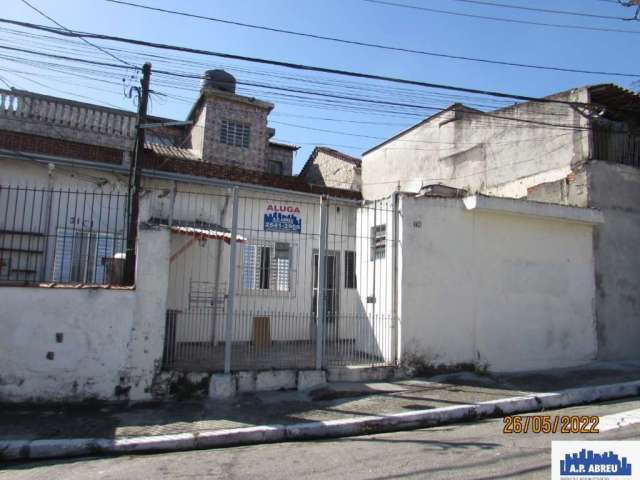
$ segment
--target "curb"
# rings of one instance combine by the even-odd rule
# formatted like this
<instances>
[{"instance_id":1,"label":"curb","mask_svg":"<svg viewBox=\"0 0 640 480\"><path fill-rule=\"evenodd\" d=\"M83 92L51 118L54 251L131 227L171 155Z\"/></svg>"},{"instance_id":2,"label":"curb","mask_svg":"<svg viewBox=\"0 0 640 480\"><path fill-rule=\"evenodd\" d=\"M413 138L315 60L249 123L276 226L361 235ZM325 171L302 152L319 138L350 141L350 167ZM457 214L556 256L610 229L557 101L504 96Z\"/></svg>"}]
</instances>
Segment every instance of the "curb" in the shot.
<instances>
[{"instance_id":1,"label":"curb","mask_svg":"<svg viewBox=\"0 0 640 480\"><path fill-rule=\"evenodd\" d=\"M384 415L302 423L286 425L274 425L167 435L145 436L118 439L98 438L82 438L0 441L0 460L30 460L86 456L164 452L313 439L343 437L422 428L518 413L523 413L590 403L595 401L610 400L640 395L640 380L628 382L572 389L556 392L535 394L464 405Z\"/></svg>"}]
</instances>

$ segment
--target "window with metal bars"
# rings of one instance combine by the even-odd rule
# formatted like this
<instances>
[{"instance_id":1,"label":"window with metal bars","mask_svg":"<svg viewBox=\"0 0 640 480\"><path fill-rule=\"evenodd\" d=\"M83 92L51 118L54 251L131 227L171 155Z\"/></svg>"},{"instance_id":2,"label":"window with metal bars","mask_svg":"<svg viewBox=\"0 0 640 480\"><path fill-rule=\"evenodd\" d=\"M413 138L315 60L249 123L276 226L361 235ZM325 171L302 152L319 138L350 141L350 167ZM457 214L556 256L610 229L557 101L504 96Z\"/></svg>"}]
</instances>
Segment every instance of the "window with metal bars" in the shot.
<instances>
[{"instance_id":1,"label":"window with metal bars","mask_svg":"<svg viewBox=\"0 0 640 480\"><path fill-rule=\"evenodd\" d=\"M250 142L250 126L245 124L229 120L222 120L220 132L220 143L240 147L249 148Z\"/></svg>"},{"instance_id":2,"label":"window with metal bars","mask_svg":"<svg viewBox=\"0 0 640 480\"><path fill-rule=\"evenodd\" d=\"M386 225L377 225L372 227L371 226L370 239L371 244L370 253L370 260L374 260L386 257L385 256L386 250Z\"/></svg>"},{"instance_id":3,"label":"window with metal bars","mask_svg":"<svg viewBox=\"0 0 640 480\"><path fill-rule=\"evenodd\" d=\"M59 229L56 240L56 247L54 261L54 281L64 283L68 282L73 283L101 284L106 282L106 273L102 258L112 257L117 250L113 235L93 233L93 232Z\"/></svg>"},{"instance_id":4,"label":"window with metal bars","mask_svg":"<svg viewBox=\"0 0 640 480\"><path fill-rule=\"evenodd\" d=\"M243 288L249 290L260 290L265 291L290 292L291 266L291 247L288 243L282 242L276 242L275 244L265 245L255 245L248 244L243 247Z\"/></svg>"}]
</instances>

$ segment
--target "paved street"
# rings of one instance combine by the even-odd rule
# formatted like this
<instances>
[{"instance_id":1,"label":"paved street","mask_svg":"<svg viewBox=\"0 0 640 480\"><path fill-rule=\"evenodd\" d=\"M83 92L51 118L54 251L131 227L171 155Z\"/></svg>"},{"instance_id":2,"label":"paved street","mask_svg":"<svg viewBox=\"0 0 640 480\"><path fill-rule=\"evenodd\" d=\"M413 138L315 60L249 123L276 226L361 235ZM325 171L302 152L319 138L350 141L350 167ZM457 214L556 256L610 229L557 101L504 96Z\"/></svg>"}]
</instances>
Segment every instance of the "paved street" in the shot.
<instances>
[{"instance_id":1,"label":"paved street","mask_svg":"<svg viewBox=\"0 0 640 480\"><path fill-rule=\"evenodd\" d=\"M158 479L235 478L293 479L308 478L372 479L419 478L449 479L460 478L478 479L501 478L549 479L550 449L552 439L574 439L583 438L591 440L640 439L640 423L616 427L621 413L640 409L640 399L571 408L545 413L551 415L598 415L602 418L601 425L611 430L595 435L545 435L541 434L507 435L502 433L502 419L496 419L422 430L324 441L289 443L151 455L93 459L92 458L8 465L0 474L1 480L44 479L54 480L61 479L70 480L92 478L120 480L150 478Z\"/></svg>"}]
</instances>

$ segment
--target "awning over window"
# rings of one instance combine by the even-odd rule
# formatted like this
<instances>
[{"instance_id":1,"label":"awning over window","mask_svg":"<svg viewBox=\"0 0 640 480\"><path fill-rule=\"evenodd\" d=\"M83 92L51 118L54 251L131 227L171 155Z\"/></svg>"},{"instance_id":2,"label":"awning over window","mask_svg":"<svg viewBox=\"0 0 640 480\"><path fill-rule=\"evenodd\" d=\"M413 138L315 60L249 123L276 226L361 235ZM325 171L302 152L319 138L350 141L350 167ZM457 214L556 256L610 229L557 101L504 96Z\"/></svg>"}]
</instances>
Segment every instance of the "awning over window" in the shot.
<instances>
[{"instance_id":1,"label":"awning over window","mask_svg":"<svg viewBox=\"0 0 640 480\"><path fill-rule=\"evenodd\" d=\"M172 232L193 237L197 240L202 239L222 240L229 245L231 238L231 232L226 228L216 224L199 221L172 220L170 228ZM148 222L149 224L169 227L169 219L153 217ZM236 242L247 242L246 238L240 235L236 235Z\"/></svg>"},{"instance_id":2,"label":"awning over window","mask_svg":"<svg viewBox=\"0 0 640 480\"><path fill-rule=\"evenodd\" d=\"M173 225L170 230L175 233L193 236L198 239L209 239L222 240L229 244L231 239L231 233L223 227L215 225L211 225L206 228L199 226ZM246 242L246 238L236 234L236 242Z\"/></svg>"}]
</instances>

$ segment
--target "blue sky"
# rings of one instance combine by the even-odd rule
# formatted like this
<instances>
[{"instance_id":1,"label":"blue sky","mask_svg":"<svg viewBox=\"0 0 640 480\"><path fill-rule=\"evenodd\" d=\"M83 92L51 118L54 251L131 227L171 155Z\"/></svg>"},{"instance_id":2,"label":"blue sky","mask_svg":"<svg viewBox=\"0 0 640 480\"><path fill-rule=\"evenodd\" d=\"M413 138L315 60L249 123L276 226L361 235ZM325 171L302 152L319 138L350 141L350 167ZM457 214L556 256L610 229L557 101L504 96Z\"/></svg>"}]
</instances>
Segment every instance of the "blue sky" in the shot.
<instances>
[{"instance_id":1,"label":"blue sky","mask_svg":"<svg viewBox=\"0 0 640 480\"><path fill-rule=\"evenodd\" d=\"M359 0L281 0L211 1L139 0L139 3L249 23L362 41L451 54L526 63L640 74L634 47L640 37L635 34L585 31L496 22L393 7ZM36 6L70 29L117 35L216 51L421 80L429 82L539 96L587 84L611 82L630 88L635 78L543 71L444 59L301 38L158 13L112 4L102 0L29 0ZM377 113L335 110L326 105L322 108L313 108L301 102L290 104L259 90L244 90L238 92L272 100L277 105L271 118L277 139L302 145L295 162L294 171L299 169L315 144L328 144L355 156L379 142L375 137L384 138L416 122L420 118ZM0 58L0 75L9 83L19 88L60 96L67 92L128 109L135 109L119 85L104 85L85 78L77 82L65 79L66 74L40 70L37 64L22 66L17 62ZM466 13L549 22L623 29L640 31L639 23L529 12L462 3L454 0L396 0L398 2ZM508 4L628 17L633 11L606 0L536 0L501 0ZM189 109L188 99L195 99L196 91L182 91L183 102L160 97L152 104L153 114L180 119L185 117ZM4 0L3 17L48 25L52 24L18 0ZM240 68L297 75L293 72L194 56L189 57L216 67L234 65ZM95 49L90 58L113 62L110 58ZM0 33L0 45L11 45L11 39ZM453 99L444 97L432 105L445 106ZM375 83L362 83L364 91ZM102 42L103 46L129 47ZM381 83L376 87L384 89L389 85ZM331 130L345 134L331 133L318 130ZM243 73L233 72L243 81ZM390 89L386 98L394 98Z\"/></svg>"}]
</instances>

